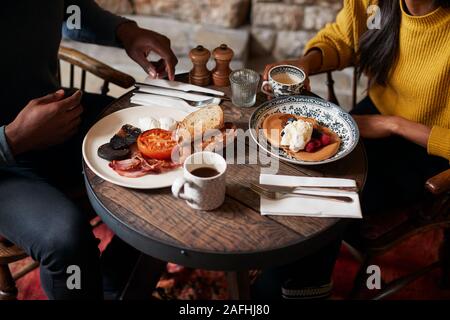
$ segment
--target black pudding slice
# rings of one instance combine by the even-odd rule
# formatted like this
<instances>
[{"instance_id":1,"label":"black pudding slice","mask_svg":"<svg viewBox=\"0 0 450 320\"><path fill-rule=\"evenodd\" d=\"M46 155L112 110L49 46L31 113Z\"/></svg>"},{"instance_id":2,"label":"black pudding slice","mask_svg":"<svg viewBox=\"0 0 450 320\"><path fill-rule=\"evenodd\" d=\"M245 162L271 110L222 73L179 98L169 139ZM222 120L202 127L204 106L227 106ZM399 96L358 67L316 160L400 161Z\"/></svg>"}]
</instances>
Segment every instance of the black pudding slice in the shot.
<instances>
[{"instance_id":1,"label":"black pudding slice","mask_svg":"<svg viewBox=\"0 0 450 320\"><path fill-rule=\"evenodd\" d=\"M112 148L116 150L118 150L126 148L134 144L141 133L141 130L128 124L126 124L111 138L110 143Z\"/></svg>"},{"instance_id":2,"label":"black pudding slice","mask_svg":"<svg viewBox=\"0 0 450 320\"><path fill-rule=\"evenodd\" d=\"M109 161L118 160L123 160L128 158L130 154L130 149L126 148L117 150L113 149L110 143L107 143L99 147L98 152L98 156L104 159Z\"/></svg>"}]
</instances>

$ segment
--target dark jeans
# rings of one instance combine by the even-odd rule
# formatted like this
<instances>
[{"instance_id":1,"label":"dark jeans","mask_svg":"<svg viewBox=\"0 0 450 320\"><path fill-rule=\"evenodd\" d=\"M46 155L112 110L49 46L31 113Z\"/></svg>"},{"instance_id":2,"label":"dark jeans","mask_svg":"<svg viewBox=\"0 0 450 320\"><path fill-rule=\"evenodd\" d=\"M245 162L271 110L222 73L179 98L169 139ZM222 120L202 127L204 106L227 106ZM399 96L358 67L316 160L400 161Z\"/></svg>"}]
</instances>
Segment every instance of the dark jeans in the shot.
<instances>
[{"instance_id":1,"label":"dark jeans","mask_svg":"<svg viewBox=\"0 0 450 320\"><path fill-rule=\"evenodd\" d=\"M19 157L17 166L0 168L0 234L21 247L35 260L40 262L41 282L46 293L50 299L99 299L103 298L100 256L98 245L99 241L94 237L87 213L81 211L59 188L74 186L82 187L81 158L81 141L88 128L93 124L99 114L113 99L91 94L84 94L82 103L85 109L79 134L67 142L44 151L30 153ZM122 266L120 261L132 262L139 254L125 245L115 237L104 254L105 266L112 264L123 273L133 266ZM66 283L69 276L66 269L72 265L79 266L81 271L81 290L69 290ZM119 248L118 257L111 254L112 248Z\"/></svg>"},{"instance_id":2,"label":"dark jeans","mask_svg":"<svg viewBox=\"0 0 450 320\"><path fill-rule=\"evenodd\" d=\"M415 202L424 196L424 183L430 177L449 168L448 160L428 155L426 149L399 137L391 137L384 139L363 139L368 158L368 174L367 181L361 196L361 202L364 218L372 215L410 203ZM314 254L284 267L265 271L255 284L252 292L255 297L274 299L281 298L281 287L294 287L300 289L306 287L318 287L330 282L334 265L340 249L341 238ZM380 114L368 96L352 111L352 114ZM358 228L350 228L351 232Z\"/></svg>"}]
</instances>

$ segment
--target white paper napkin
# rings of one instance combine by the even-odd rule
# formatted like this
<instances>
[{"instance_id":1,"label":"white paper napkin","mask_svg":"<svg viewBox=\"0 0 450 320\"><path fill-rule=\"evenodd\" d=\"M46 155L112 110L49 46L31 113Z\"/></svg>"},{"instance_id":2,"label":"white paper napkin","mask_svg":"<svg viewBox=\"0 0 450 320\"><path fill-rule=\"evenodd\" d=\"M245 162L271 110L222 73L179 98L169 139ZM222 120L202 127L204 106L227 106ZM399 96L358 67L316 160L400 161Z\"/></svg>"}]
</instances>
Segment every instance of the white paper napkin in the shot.
<instances>
[{"instance_id":1,"label":"white paper napkin","mask_svg":"<svg viewBox=\"0 0 450 320\"><path fill-rule=\"evenodd\" d=\"M291 197L280 200L271 200L261 197L261 215L268 215L302 216L317 217L352 218L362 218L359 196L356 192L351 192L338 190L334 191L308 191L300 190L296 192L311 194L336 195L343 195L351 197L354 201L351 203L340 202L329 200L315 199L299 196ZM303 177L263 174L260 176L260 183L265 184L283 186L323 186L356 187L355 180L330 178Z\"/></svg>"}]
</instances>

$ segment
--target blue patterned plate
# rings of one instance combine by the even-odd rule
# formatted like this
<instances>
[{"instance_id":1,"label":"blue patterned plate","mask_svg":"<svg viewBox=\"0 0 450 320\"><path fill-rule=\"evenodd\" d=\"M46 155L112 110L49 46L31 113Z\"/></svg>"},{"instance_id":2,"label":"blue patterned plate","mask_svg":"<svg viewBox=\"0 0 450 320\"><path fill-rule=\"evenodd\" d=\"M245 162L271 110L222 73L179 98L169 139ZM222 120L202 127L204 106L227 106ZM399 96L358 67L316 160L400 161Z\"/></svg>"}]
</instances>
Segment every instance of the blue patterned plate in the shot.
<instances>
[{"instance_id":1,"label":"blue patterned plate","mask_svg":"<svg viewBox=\"0 0 450 320\"><path fill-rule=\"evenodd\" d=\"M351 153L356 146L359 140L359 131L357 125L351 116L341 108L334 104L318 98L303 96L291 96L287 97L280 97L264 103L252 114L249 121L249 125L252 138L260 147L274 156L291 163L302 165L318 165L332 162L341 159ZM316 119L320 125L327 127L336 133L341 139L341 145L336 155L326 160L315 162L300 161L292 157L282 149L272 148L263 134L257 134L266 118L275 113L286 113Z\"/></svg>"}]
</instances>

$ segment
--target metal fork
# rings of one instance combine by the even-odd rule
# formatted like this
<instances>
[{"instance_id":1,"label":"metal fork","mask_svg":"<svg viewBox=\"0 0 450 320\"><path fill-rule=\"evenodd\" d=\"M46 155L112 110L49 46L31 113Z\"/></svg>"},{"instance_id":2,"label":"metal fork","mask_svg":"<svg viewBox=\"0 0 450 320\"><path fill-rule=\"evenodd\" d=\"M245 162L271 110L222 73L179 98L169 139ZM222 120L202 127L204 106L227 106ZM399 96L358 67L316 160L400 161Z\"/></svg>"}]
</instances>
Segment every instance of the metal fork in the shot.
<instances>
[{"instance_id":1,"label":"metal fork","mask_svg":"<svg viewBox=\"0 0 450 320\"><path fill-rule=\"evenodd\" d=\"M346 196L334 196L324 195L310 194L294 192L277 192L267 189L263 188L256 184L252 183L250 187L256 193L268 199L274 200L278 200L283 199L289 197L299 196L311 198L322 199L348 203L353 203L353 198Z\"/></svg>"},{"instance_id":2,"label":"metal fork","mask_svg":"<svg viewBox=\"0 0 450 320\"><path fill-rule=\"evenodd\" d=\"M211 104L216 98L211 98L206 100L198 101L191 100L183 98L165 95L155 94L151 93L151 95L166 98L168 98L180 100L185 102L189 105L193 107L200 107ZM150 94L148 92L138 91L136 91L136 93L146 94Z\"/></svg>"}]
</instances>

